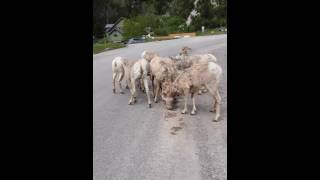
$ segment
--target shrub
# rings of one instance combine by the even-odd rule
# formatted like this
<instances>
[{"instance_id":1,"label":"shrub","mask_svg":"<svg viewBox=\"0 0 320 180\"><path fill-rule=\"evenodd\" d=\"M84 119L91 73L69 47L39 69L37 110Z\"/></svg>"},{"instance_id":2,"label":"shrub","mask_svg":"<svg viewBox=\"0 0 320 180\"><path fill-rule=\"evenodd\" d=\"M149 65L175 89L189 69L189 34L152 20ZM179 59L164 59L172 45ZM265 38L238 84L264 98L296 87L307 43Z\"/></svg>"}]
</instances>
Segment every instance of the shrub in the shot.
<instances>
[{"instance_id":1,"label":"shrub","mask_svg":"<svg viewBox=\"0 0 320 180\"><path fill-rule=\"evenodd\" d=\"M163 20L163 27L167 27L168 32L171 33L184 31L185 20L183 18L176 16L172 16L168 17L164 17L162 18Z\"/></svg>"},{"instance_id":2,"label":"shrub","mask_svg":"<svg viewBox=\"0 0 320 180\"><path fill-rule=\"evenodd\" d=\"M146 27L150 27L151 31L153 31L155 35L160 36L165 36L169 34L170 33L179 32L183 32L187 29L185 24L185 20L183 18L176 16L163 16L149 15L147 16L138 16L128 19L127 18L124 22L124 34L123 32L124 39L128 39L134 37L140 36L148 34L147 30L148 28Z\"/></svg>"},{"instance_id":3,"label":"shrub","mask_svg":"<svg viewBox=\"0 0 320 180\"><path fill-rule=\"evenodd\" d=\"M124 28L123 26L124 34L123 32L124 39L128 39L134 37L145 35L148 33L146 29L146 27L150 27L151 29L151 30L159 28L161 26L160 23L159 17L154 15L150 15L146 16L137 16L130 19L126 19L124 22Z\"/></svg>"},{"instance_id":4,"label":"shrub","mask_svg":"<svg viewBox=\"0 0 320 180\"><path fill-rule=\"evenodd\" d=\"M165 28L158 28L154 30L155 35L160 36L167 36L168 34L168 30Z\"/></svg>"}]
</instances>

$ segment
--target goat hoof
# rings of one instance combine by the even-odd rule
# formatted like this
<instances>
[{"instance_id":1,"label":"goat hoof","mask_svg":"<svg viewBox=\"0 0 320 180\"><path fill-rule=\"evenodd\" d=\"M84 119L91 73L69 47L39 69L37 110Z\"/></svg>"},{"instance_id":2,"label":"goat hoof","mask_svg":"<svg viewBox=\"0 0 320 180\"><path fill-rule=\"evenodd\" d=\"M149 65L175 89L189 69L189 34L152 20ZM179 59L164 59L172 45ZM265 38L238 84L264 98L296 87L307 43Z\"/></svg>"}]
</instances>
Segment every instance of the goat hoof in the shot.
<instances>
[{"instance_id":1,"label":"goat hoof","mask_svg":"<svg viewBox=\"0 0 320 180\"><path fill-rule=\"evenodd\" d=\"M121 90L120 94L124 94L123 90L122 92Z\"/></svg>"},{"instance_id":2,"label":"goat hoof","mask_svg":"<svg viewBox=\"0 0 320 180\"><path fill-rule=\"evenodd\" d=\"M181 111L181 114L186 114L186 111Z\"/></svg>"},{"instance_id":3,"label":"goat hoof","mask_svg":"<svg viewBox=\"0 0 320 180\"><path fill-rule=\"evenodd\" d=\"M130 100L128 104L128 105L132 105L135 104L135 100Z\"/></svg>"},{"instance_id":4,"label":"goat hoof","mask_svg":"<svg viewBox=\"0 0 320 180\"><path fill-rule=\"evenodd\" d=\"M193 115L196 115L196 111L194 111L189 114Z\"/></svg>"},{"instance_id":5,"label":"goat hoof","mask_svg":"<svg viewBox=\"0 0 320 180\"><path fill-rule=\"evenodd\" d=\"M149 104L148 107L151 108L151 104Z\"/></svg>"},{"instance_id":6,"label":"goat hoof","mask_svg":"<svg viewBox=\"0 0 320 180\"><path fill-rule=\"evenodd\" d=\"M129 86L127 86L124 88L129 89Z\"/></svg>"},{"instance_id":7,"label":"goat hoof","mask_svg":"<svg viewBox=\"0 0 320 180\"><path fill-rule=\"evenodd\" d=\"M113 91L114 95L116 92L114 88Z\"/></svg>"}]
</instances>

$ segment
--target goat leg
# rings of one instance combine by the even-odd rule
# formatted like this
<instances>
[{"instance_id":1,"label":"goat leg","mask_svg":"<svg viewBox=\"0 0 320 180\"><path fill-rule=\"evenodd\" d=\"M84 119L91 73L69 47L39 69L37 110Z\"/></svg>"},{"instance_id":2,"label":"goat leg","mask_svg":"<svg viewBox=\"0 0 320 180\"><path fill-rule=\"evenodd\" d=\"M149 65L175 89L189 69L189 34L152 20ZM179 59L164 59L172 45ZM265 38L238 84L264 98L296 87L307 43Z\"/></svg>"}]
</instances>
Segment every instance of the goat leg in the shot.
<instances>
[{"instance_id":1,"label":"goat leg","mask_svg":"<svg viewBox=\"0 0 320 180\"><path fill-rule=\"evenodd\" d=\"M184 108L181 113L184 114L186 114L188 112L187 105L189 93L189 89L185 89L184 92L185 98L184 96L185 103L184 104Z\"/></svg>"},{"instance_id":2,"label":"goat leg","mask_svg":"<svg viewBox=\"0 0 320 180\"><path fill-rule=\"evenodd\" d=\"M157 80L156 83L157 81L156 86L156 91L154 99L154 102L157 103L158 102L158 98L160 90L160 81Z\"/></svg>"},{"instance_id":3,"label":"goat leg","mask_svg":"<svg viewBox=\"0 0 320 180\"><path fill-rule=\"evenodd\" d=\"M123 78L124 74L124 73L121 72L119 75L118 81L120 90L120 93L123 94L124 93L122 87L121 82Z\"/></svg>"},{"instance_id":4,"label":"goat leg","mask_svg":"<svg viewBox=\"0 0 320 180\"><path fill-rule=\"evenodd\" d=\"M215 108L214 106L216 114L214 120L214 121L218 121L218 120L220 116L220 109L221 101L221 97L218 90L217 88L214 98L215 96Z\"/></svg>"},{"instance_id":5,"label":"goat leg","mask_svg":"<svg viewBox=\"0 0 320 180\"><path fill-rule=\"evenodd\" d=\"M116 92L115 87L115 85L116 73L113 73L112 85L113 87L112 88L114 94Z\"/></svg>"},{"instance_id":6,"label":"goat leg","mask_svg":"<svg viewBox=\"0 0 320 180\"><path fill-rule=\"evenodd\" d=\"M154 82L154 75L153 77L152 73L150 77L152 86L153 98L155 97L155 93Z\"/></svg>"},{"instance_id":7,"label":"goat leg","mask_svg":"<svg viewBox=\"0 0 320 180\"><path fill-rule=\"evenodd\" d=\"M136 91L135 80L132 80L131 83L131 87L130 92L131 90L131 95L130 99L128 103L130 105L134 104L136 101Z\"/></svg>"},{"instance_id":8,"label":"goat leg","mask_svg":"<svg viewBox=\"0 0 320 180\"><path fill-rule=\"evenodd\" d=\"M193 108L191 112L191 115L195 115L197 110L195 104L195 97L193 92L191 95L191 96L193 103Z\"/></svg>"},{"instance_id":9,"label":"goat leg","mask_svg":"<svg viewBox=\"0 0 320 180\"><path fill-rule=\"evenodd\" d=\"M151 102L149 93L149 89L148 85L147 76L143 76L144 87L145 89L148 101L148 107L151 108Z\"/></svg>"}]
</instances>

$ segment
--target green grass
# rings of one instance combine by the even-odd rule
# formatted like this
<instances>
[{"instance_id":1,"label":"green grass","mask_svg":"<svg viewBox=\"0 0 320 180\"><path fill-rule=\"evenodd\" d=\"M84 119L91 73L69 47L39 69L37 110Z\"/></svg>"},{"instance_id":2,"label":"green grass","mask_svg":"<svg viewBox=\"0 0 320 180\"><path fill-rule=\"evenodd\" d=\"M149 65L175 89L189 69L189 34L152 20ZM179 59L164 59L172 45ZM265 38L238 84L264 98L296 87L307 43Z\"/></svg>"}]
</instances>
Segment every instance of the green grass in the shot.
<instances>
[{"instance_id":1,"label":"green grass","mask_svg":"<svg viewBox=\"0 0 320 180\"><path fill-rule=\"evenodd\" d=\"M120 43L116 43L108 42L105 44L104 39L100 39L102 40L99 40L95 43L93 45L93 54L95 54L105 51L107 49L115 49L125 47L125 45Z\"/></svg>"},{"instance_id":2,"label":"green grass","mask_svg":"<svg viewBox=\"0 0 320 180\"><path fill-rule=\"evenodd\" d=\"M199 31L196 32L196 36L202 36L213 35L222 34L226 34L226 32L222 32L217 30L218 29L208 29L203 32Z\"/></svg>"}]
</instances>

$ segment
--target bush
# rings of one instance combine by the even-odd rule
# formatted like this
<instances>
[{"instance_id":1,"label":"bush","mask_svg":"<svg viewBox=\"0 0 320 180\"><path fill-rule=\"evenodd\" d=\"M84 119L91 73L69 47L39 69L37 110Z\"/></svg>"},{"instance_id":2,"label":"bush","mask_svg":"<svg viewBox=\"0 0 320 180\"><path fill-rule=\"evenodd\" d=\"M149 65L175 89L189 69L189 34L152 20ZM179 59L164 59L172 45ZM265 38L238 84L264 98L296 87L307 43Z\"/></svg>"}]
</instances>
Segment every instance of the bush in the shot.
<instances>
[{"instance_id":1,"label":"bush","mask_svg":"<svg viewBox=\"0 0 320 180\"><path fill-rule=\"evenodd\" d=\"M165 36L169 34L170 33L179 32L183 32L187 29L185 24L185 20L183 18L176 16L163 16L149 15L147 16L138 16L128 19L127 18L124 22L124 34L123 32L124 39L128 39L134 37L140 36L148 34L147 29L145 28L150 27L151 31L153 31L155 35L160 36Z\"/></svg>"},{"instance_id":2,"label":"bush","mask_svg":"<svg viewBox=\"0 0 320 180\"><path fill-rule=\"evenodd\" d=\"M134 37L143 35L143 30L140 24L134 21L134 20L127 19L124 21L123 28L123 38L126 40L132 37Z\"/></svg>"},{"instance_id":3,"label":"bush","mask_svg":"<svg viewBox=\"0 0 320 180\"><path fill-rule=\"evenodd\" d=\"M192 18L192 22L191 24L197 31L200 30L201 30L201 26L205 26L206 29L211 28L216 28L222 26L226 26L226 16L227 16L226 12L226 8L225 1L219 2L221 3L220 6L214 6L210 4L205 0L199 0L197 6L197 11L201 13L197 16Z\"/></svg>"},{"instance_id":4,"label":"bush","mask_svg":"<svg viewBox=\"0 0 320 180\"><path fill-rule=\"evenodd\" d=\"M155 35L160 36L167 36L168 34L168 30L165 28L159 28L154 30Z\"/></svg>"},{"instance_id":5,"label":"bush","mask_svg":"<svg viewBox=\"0 0 320 180\"><path fill-rule=\"evenodd\" d=\"M147 30L146 32L146 27L151 27L151 30L159 28L161 26L159 17L154 15L149 15L147 16L137 16L130 19L126 19L124 22L124 28L123 26L124 34L123 32L124 39L128 39L134 37L140 36L148 34Z\"/></svg>"},{"instance_id":6,"label":"bush","mask_svg":"<svg viewBox=\"0 0 320 180\"><path fill-rule=\"evenodd\" d=\"M170 33L187 32L201 31L201 26L205 26L205 29L221 27L222 26L226 26L226 12L225 6L221 6L217 7L209 6L203 1L201 6L199 8L204 12L197 16L192 18L192 23L188 28L185 23L185 19L179 16L161 16L152 14L133 17L124 21L123 34L124 40L127 40L133 37L137 37L148 34L148 32L154 32L154 35L159 36L165 36Z\"/></svg>"},{"instance_id":7,"label":"bush","mask_svg":"<svg viewBox=\"0 0 320 180\"><path fill-rule=\"evenodd\" d=\"M162 19L163 23L163 27L167 27L167 30L169 33L180 32L184 31L185 25L185 20L183 18L176 16L172 16L168 17L163 17Z\"/></svg>"},{"instance_id":8,"label":"bush","mask_svg":"<svg viewBox=\"0 0 320 180\"><path fill-rule=\"evenodd\" d=\"M201 16L197 16L192 19L192 21L191 26L193 30L198 31L200 31L202 26L205 26L205 29L213 28L217 28L222 26L226 27L226 22L225 18L218 17L214 17L210 19L206 19L199 17Z\"/></svg>"}]
</instances>

